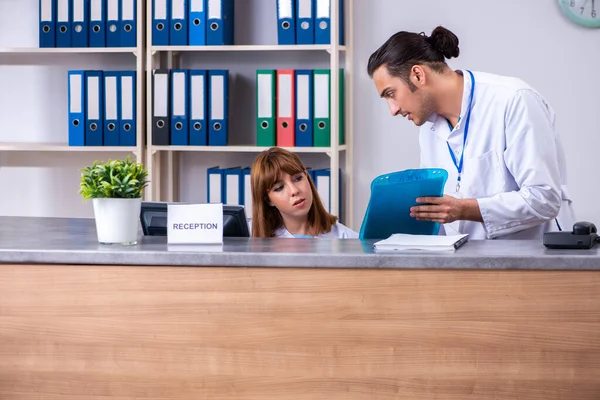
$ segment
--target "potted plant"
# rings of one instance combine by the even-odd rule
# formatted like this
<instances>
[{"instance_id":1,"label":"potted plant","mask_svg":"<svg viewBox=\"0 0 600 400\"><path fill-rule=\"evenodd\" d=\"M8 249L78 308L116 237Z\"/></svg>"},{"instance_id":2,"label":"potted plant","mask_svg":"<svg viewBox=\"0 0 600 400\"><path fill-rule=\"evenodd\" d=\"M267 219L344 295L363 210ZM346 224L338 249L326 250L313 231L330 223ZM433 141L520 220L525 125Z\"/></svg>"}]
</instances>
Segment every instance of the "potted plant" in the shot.
<instances>
[{"instance_id":1,"label":"potted plant","mask_svg":"<svg viewBox=\"0 0 600 400\"><path fill-rule=\"evenodd\" d=\"M117 244L132 245L137 244L139 217L141 208L142 191L147 185L147 171L142 164L133 162L129 156L124 160L94 161L93 165L82 168L80 187L80 193L84 200L92 199L98 240L101 244Z\"/></svg>"}]
</instances>

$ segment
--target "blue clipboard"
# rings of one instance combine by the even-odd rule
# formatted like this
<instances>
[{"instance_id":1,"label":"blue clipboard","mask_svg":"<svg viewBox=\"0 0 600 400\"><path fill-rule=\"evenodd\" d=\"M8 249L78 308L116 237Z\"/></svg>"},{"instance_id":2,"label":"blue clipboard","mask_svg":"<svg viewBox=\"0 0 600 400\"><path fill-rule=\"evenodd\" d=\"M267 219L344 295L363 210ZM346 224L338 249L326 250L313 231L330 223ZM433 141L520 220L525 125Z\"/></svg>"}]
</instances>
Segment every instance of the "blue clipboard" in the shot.
<instances>
[{"instance_id":1,"label":"blue clipboard","mask_svg":"<svg viewBox=\"0 0 600 400\"><path fill-rule=\"evenodd\" d=\"M427 235L437 235L440 228L440 223L428 221L420 221L410 216L410 208L418 204L415 198L422 197L442 197L448 176L447 170L432 168L429 169L411 169L382 175L375 178L371 184L371 195L359 234L359 239L384 239L395 233Z\"/></svg>"}]
</instances>

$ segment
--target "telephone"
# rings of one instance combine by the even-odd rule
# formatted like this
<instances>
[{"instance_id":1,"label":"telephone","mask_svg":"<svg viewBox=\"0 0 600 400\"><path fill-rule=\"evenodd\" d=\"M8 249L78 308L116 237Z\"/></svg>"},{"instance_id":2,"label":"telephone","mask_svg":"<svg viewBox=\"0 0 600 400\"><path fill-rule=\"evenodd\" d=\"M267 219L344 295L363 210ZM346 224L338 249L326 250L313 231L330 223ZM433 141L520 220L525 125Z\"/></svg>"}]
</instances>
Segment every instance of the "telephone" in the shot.
<instances>
[{"instance_id":1,"label":"telephone","mask_svg":"<svg viewBox=\"0 0 600 400\"><path fill-rule=\"evenodd\" d=\"M600 241L596 227L593 223L585 221L579 221L574 224L571 232L566 231L556 232L548 232L544 234L543 243L547 248L556 249L591 249L596 243Z\"/></svg>"}]
</instances>

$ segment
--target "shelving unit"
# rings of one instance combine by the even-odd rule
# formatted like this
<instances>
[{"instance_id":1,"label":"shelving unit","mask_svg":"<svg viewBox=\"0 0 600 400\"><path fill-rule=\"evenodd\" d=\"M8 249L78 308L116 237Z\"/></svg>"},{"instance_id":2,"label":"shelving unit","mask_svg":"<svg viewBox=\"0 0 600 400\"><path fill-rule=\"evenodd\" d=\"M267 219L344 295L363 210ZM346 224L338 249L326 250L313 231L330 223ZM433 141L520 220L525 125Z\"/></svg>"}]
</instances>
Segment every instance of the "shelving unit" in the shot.
<instances>
[{"instance_id":1,"label":"shelving unit","mask_svg":"<svg viewBox=\"0 0 600 400\"><path fill-rule=\"evenodd\" d=\"M156 146L152 146L153 151L173 151L206 152L235 153L259 153L269 148L270 147L248 146L207 146L203 147L193 146ZM332 151L330 147L281 147L283 148L296 153L317 153L328 154ZM340 151L345 151L347 147L346 145L342 145L337 149Z\"/></svg>"},{"instance_id":2,"label":"shelving unit","mask_svg":"<svg viewBox=\"0 0 600 400\"><path fill-rule=\"evenodd\" d=\"M341 155L345 156L345 167L342 173L344 182L344 208L346 212L344 221L348 226L353 227L352 214L353 173L352 168L352 98L353 94L352 79L352 22L353 16L352 1L345 0L344 10L345 30L345 46L339 45L338 12L338 1L331 1L330 16L331 45L242 45L220 46L152 46L152 0L146 0L147 14L146 19L146 39L148 44L146 51L146 123L148 127L146 141L146 165L149 171L150 181L145 194L146 199L157 201L177 201L176 162L178 153L202 152L207 153L259 153L267 147L247 146L152 146L152 74L155 69L172 69L178 67L180 54L216 52L263 52L267 53L296 52L312 52L325 51L329 53L330 83L330 103L331 147L295 147L287 149L297 153L325 154L329 156L329 167L331 171L331 212L338 216L339 204L338 198L339 179L338 174L333 172L339 169ZM340 57L342 53L345 57L345 144L339 146L339 73ZM167 190L166 198L162 198L161 176L166 175ZM166 153L166 174L161 172L161 153ZM253 127L256 121L252 120L247 123ZM230 92L230 98L235 94ZM272 1L273 8L276 1ZM304 64L297 67L304 68Z\"/></svg>"},{"instance_id":3,"label":"shelving unit","mask_svg":"<svg viewBox=\"0 0 600 400\"><path fill-rule=\"evenodd\" d=\"M229 45L227 46L151 46L150 51L155 52L159 51L166 52L208 52L231 51L311 51L331 51L331 45ZM341 52L346 50L346 46L338 46L338 50Z\"/></svg>"},{"instance_id":4,"label":"shelving unit","mask_svg":"<svg viewBox=\"0 0 600 400\"><path fill-rule=\"evenodd\" d=\"M0 139L0 161L3 154L18 153L33 155L37 152L48 154L56 153L57 163L69 154L132 154L136 160L145 164L150 174L150 182L144 196L146 200L178 200L178 179L175 165L180 154L203 153L219 157L234 154L257 154L267 148L249 145L209 146L152 146L152 71L158 68L172 69L178 67L181 58L194 57L207 53L220 54L226 59L232 54L245 54L260 53L259 61L272 59L274 65L279 56L295 59L294 68L313 68L304 62L304 55L322 53L327 56L331 87L330 97L331 105L331 147L294 147L286 149L300 154L327 155L330 171L337 171L341 161L346 161L343 170L345 223L352 227L352 134L352 104L353 99L352 76L352 0L345 0L345 45L339 45L338 30L338 1L331 1L331 45L303 45L243 44L227 46L152 46L152 0L138 0L136 13L137 21L137 47L75 48L14 47L24 42L3 41L4 47L0 47L0 66L60 66L69 68L70 63L94 63L90 58L130 53L135 59L136 81L136 118L137 126L135 147L108 146L104 147L76 147L67 145L68 131L58 133L44 142L43 135L28 135L40 141L24 142L23 138L8 142L13 136L7 135ZM345 58L345 144L339 146L339 69L341 56ZM331 211L338 215L338 174L331 173ZM37 1L28 0L31 4L22 6L28 8L37 5ZM275 2L264 2L260 6L275 6ZM256 121L248 119L247 124L254 127ZM29 24L28 31L37 27ZM67 99L56 99L66 104ZM303 55L299 57L294 56L295 52Z\"/></svg>"},{"instance_id":5,"label":"shelving unit","mask_svg":"<svg viewBox=\"0 0 600 400\"><path fill-rule=\"evenodd\" d=\"M59 54L70 53L75 54L98 53L132 53L137 54L140 50L140 48L130 47L97 47L93 48L0 48L0 54Z\"/></svg>"},{"instance_id":6,"label":"shelving unit","mask_svg":"<svg viewBox=\"0 0 600 400\"><path fill-rule=\"evenodd\" d=\"M140 152L139 147L117 146L80 146L70 146L60 143L14 143L6 142L4 143L0 142L0 151L9 152L17 152L21 151L26 152L103 152L128 152L136 154Z\"/></svg>"},{"instance_id":7,"label":"shelving unit","mask_svg":"<svg viewBox=\"0 0 600 400\"><path fill-rule=\"evenodd\" d=\"M64 158L64 153L80 153L84 152L97 153L133 153L137 162L144 162L144 156L145 123L144 114L145 108L143 98L145 85L144 66L144 51L145 47L144 36L145 28L144 24L145 16L143 4L138 2L136 11L137 23L137 47L57 48L17 47L0 48L0 65L40 65L48 57L59 55L69 55L75 57L91 54L123 54L130 53L135 56L136 86L136 112L137 126L135 147L115 146L101 146L95 147L81 146L69 146L67 142L68 132L64 132L65 143L21 142L0 142L0 152L59 152ZM67 79L65 74L64 84L67 85ZM67 118L66 112L63 118Z\"/></svg>"}]
</instances>

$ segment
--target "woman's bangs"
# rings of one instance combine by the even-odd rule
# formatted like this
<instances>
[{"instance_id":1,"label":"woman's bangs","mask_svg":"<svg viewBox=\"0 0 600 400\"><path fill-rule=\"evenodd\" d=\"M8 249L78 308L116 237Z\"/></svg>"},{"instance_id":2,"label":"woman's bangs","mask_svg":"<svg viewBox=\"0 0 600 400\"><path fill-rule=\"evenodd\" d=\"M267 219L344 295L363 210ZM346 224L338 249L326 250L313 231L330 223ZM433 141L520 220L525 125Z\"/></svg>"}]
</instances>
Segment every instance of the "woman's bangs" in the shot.
<instances>
[{"instance_id":1,"label":"woman's bangs","mask_svg":"<svg viewBox=\"0 0 600 400\"><path fill-rule=\"evenodd\" d=\"M304 171L304 167L292 158L288 157L280 157L276 159L268 160L270 161L265 169L265 182L270 182L269 188L279 181L281 177L281 173L284 172L292 176Z\"/></svg>"}]
</instances>

